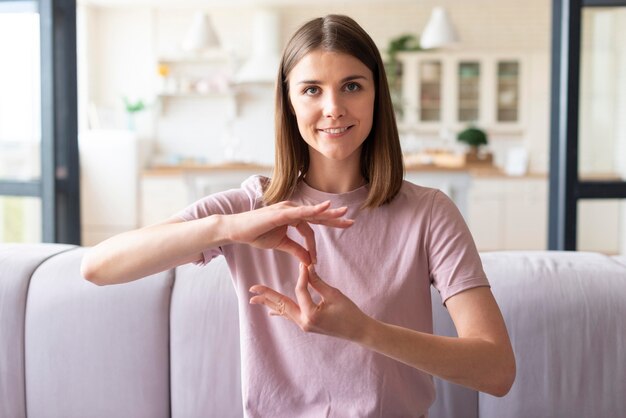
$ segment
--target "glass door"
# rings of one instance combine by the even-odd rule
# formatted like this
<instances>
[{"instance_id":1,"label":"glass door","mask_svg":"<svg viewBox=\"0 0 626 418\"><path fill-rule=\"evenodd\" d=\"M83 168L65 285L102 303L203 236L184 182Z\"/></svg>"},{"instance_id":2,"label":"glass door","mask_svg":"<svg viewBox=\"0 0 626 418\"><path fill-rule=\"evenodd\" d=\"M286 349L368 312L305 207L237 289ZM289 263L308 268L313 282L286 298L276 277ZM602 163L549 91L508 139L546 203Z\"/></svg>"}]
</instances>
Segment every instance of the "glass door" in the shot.
<instances>
[{"instance_id":1,"label":"glass door","mask_svg":"<svg viewBox=\"0 0 626 418\"><path fill-rule=\"evenodd\" d=\"M581 56L580 79L578 163L578 177L584 181L626 181L626 95L626 46L623 30L626 25L626 7L584 7L581 16ZM593 250L611 254L626 253L626 199L585 199L578 202L578 224L577 249L582 250Z\"/></svg>"},{"instance_id":2,"label":"glass door","mask_svg":"<svg viewBox=\"0 0 626 418\"><path fill-rule=\"evenodd\" d=\"M41 198L36 196L41 173L41 130L40 19L37 2L27 1L18 2L0 2L0 54L2 61L0 68L0 178L4 185L0 198L0 242L38 242L42 239L41 216Z\"/></svg>"},{"instance_id":3,"label":"glass door","mask_svg":"<svg viewBox=\"0 0 626 418\"><path fill-rule=\"evenodd\" d=\"M0 0L0 242L50 242L80 244L79 174L78 170L76 50L76 4L74 0Z\"/></svg>"}]
</instances>

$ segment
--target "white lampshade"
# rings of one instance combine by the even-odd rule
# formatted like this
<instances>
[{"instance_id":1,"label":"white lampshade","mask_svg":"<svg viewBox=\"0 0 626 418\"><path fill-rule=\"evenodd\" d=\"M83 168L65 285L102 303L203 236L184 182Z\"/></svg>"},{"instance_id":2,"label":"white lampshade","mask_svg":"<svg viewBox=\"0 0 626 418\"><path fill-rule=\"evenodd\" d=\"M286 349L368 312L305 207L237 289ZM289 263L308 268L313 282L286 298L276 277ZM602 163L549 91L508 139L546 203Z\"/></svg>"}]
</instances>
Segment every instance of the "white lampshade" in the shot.
<instances>
[{"instance_id":1,"label":"white lampshade","mask_svg":"<svg viewBox=\"0 0 626 418\"><path fill-rule=\"evenodd\" d=\"M235 78L237 83L273 83L276 79L280 61L280 17L276 11L260 9L255 12L252 28L252 51L238 72Z\"/></svg>"},{"instance_id":2,"label":"white lampshade","mask_svg":"<svg viewBox=\"0 0 626 418\"><path fill-rule=\"evenodd\" d=\"M443 7L435 7L432 12L423 32L420 39L420 46L424 49L440 48L454 44L459 42L459 37L447 12Z\"/></svg>"},{"instance_id":3,"label":"white lampshade","mask_svg":"<svg viewBox=\"0 0 626 418\"><path fill-rule=\"evenodd\" d=\"M182 45L183 50L190 52L201 52L212 49L219 48L220 44L218 38L207 14L199 12L195 14L192 24L187 33Z\"/></svg>"}]
</instances>

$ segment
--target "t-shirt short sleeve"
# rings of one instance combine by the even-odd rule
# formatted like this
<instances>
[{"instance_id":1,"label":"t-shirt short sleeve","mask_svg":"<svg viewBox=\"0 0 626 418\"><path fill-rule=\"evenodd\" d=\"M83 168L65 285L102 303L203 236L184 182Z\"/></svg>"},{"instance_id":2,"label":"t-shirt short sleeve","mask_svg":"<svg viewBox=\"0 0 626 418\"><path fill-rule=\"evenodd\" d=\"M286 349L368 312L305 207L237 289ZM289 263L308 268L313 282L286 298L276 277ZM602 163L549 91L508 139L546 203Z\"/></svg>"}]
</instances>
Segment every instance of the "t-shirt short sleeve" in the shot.
<instances>
[{"instance_id":1,"label":"t-shirt short sleeve","mask_svg":"<svg viewBox=\"0 0 626 418\"><path fill-rule=\"evenodd\" d=\"M481 260L472 236L460 212L450 198L440 191L436 191L433 195L427 241L427 250L431 282L439 292L443 303L452 296L468 289L481 286L490 286L484 271Z\"/></svg>"},{"instance_id":2,"label":"t-shirt short sleeve","mask_svg":"<svg viewBox=\"0 0 626 418\"><path fill-rule=\"evenodd\" d=\"M249 211L260 207L262 203L263 188L268 179L262 176L252 176L244 181L239 189L233 189L213 194L205 197L193 203L174 215L185 221L189 221L199 219L216 214L234 214ZM214 258L222 254L222 247L208 248L203 250L203 259L194 264L204 265Z\"/></svg>"}]
</instances>

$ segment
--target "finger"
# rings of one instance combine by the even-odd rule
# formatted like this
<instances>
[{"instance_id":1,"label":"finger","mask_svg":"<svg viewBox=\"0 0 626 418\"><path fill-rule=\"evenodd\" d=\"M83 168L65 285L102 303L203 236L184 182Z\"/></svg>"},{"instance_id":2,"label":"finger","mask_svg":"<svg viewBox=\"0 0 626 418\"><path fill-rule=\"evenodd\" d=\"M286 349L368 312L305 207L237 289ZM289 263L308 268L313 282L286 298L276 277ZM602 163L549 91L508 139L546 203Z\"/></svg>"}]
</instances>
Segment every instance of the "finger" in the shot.
<instances>
[{"instance_id":1,"label":"finger","mask_svg":"<svg viewBox=\"0 0 626 418\"><path fill-rule=\"evenodd\" d=\"M297 302L300 308L306 312L311 312L316 309L316 305L312 298L310 293L308 289L309 277L309 272L307 268L304 264L300 263L299 266L299 275L295 290Z\"/></svg>"},{"instance_id":2,"label":"finger","mask_svg":"<svg viewBox=\"0 0 626 418\"><path fill-rule=\"evenodd\" d=\"M311 216L315 216L333 209L330 209L331 200L328 200L315 205L304 205L296 206L290 209L288 213L296 219L300 219Z\"/></svg>"},{"instance_id":3,"label":"finger","mask_svg":"<svg viewBox=\"0 0 626 418\"><path fill-rule=\"evenodd\" d=\"M315 235L313 230L307 222L300 222L295 226L298 232L305 238L306 244L311 260L311 264L316 264L317 260Z\"/></svg>"},{"instance_id":4,"label":"finger","mask_svg":"<svg viewBox=\"0 0 626 418\"><path fill-rule=\"evenodd\" d=\"M353 225L356 222L352 219L340 218L341 219L321 220L307 220L308 223L315 224L323 225L332 227L341 228L347 228Z\"/></svg>"},{"instance_id":5,"label":"finger","mask_svg":"<svg viewBox=\"0 0 626 418\"><path fill-rule=\"evenodd\" d=\"M324 298L331 296L334 288L329 285L321 279L321 278L314 269L314 265L309 265L308 270L309 282L314 289Z\"/></svg>"},{"instance_id":6,"label":"finger","mask_svg":"<svg viewBox=\"0 0 626 418\"><path fill-rule=\"evenodd\" d=\"M268 287L260 285L254 285L248 290L251 292L257 294L250 299L250 304L261 304L270 309L270 315L277 315L284 316L291 319L299 316L300 311L298 305L288 297Z\"/></svg>"},{"instance_id":7,"label":"finger","mask_svg":"<svg viewBox=\"0 0 626 418\"><path fill-rule=\"evenodd\" d=\"M327 224L334 227L345 228L352 225L353 221L341 218L347 211L347 207L336 208L332 209L328 207L331 202L327 201L318 205L312 206L308 206L282 207L276 216L274 215L273 222L275 226L279 226L288 224L293 225L302 221L319 224Z\"/></svg>"},{"instance_id":8,"label":"finger","mask_svg":"<svg viewBox=\"0 0 626 418\"><path fill-rule=\"evenodd\" d=\"M330 208L322 212L303 218L303 219L308 220L320 220L335 219L340 218L346 214L348 208L344 206L344 207L330 209Z\"/></svg>"},{"instance_id":9,"label":"finger","mask_svg":"<svg viewBox=\"0 0 626 418\"><path fill-rule=\"evenodd\" d=\"M289 238L286 235L281 242L277 245L276 249L289 253L297 258L306 265L311 265L311 257L308 251L303 247L299 244Z\"/></svg>"}]
</instances>

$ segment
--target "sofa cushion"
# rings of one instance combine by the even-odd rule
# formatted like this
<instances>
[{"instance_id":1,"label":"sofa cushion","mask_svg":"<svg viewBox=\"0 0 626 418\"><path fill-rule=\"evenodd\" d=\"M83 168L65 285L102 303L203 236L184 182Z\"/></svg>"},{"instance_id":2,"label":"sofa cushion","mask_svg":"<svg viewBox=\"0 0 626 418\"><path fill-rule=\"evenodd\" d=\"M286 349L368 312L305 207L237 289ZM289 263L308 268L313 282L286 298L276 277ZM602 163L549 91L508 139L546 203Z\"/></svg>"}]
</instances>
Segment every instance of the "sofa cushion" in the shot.
<instances>
[{"instance_id":1,"label":"sofa cushion","mask_svg":"<svg viewBox=\"0 0 626 418\"><path fill-rule=\"evenodd\" d=\"M21 417L26 416L26 407L24 365L24 328L27 294L32 274L43 261L54 255L72 248L72 245L8 244L0 244L0 413L0 417Z\"/></svg>"},{"instance_id":2,"label":"sofa cushion","mask_svg":"<svg viewBox=\"0 0 626 418\"><path fill-rule=\"evenodd\" d=\"M80 273L80 266L84 248L63 253L49 259L38 268L32 278L27 302L25 344L27 405L28 415L33 417L94 418L124 417L155 418L169 416L169 310L174 271L168 271L133 282L113 286L99 287L83 279Z\"/></svg>"},{"instance_id":3,"label":"sofa cushion","mask_svg":"<svg viewBox=\"0 0 626 418\"><path fill-rule=\"evenodd\" d=\"M587 417L606 418L623 416L626 405L626 381L623 374L626 369L626 329L623 322L626 317L626 267L602 254L577 252L500 252L482 254L483 263L495 296L503 313L511 338L517 361L517 379L509 394L503 398L496 398L486 394L479 394L479 410L481 418L502 417L504 412L506 417Z\"/></svg>"},{"instance_id":4,"label":"sofa cushion","mask_svg":"<svg viewBox=\"0 0 626 418\"><path fill-rule=\"evenodd\" d=\"M237 299L229 271L224 257L219 256L203 267L188 264L177 268L175 285L172 296L171 313L171 388L173 418L206 417L234 418L243 416L241 390L239 334Z\"/></svg>"}]
</instances>

